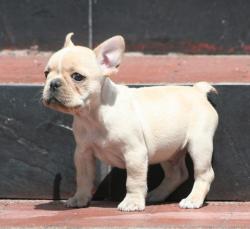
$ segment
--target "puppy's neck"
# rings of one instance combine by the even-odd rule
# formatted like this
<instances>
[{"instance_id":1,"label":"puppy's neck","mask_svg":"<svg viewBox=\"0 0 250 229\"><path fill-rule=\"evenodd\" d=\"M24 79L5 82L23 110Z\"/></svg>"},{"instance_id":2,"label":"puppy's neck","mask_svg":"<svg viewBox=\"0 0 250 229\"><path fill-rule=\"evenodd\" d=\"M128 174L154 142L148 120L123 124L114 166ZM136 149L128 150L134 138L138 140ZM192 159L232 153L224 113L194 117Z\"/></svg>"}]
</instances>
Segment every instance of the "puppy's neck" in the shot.
<instances>
[{"instance_id":1,"label":"puppy's neck","mask_svg":"<svg viewBox=\"0 0 250 229\"><path fill-rule=\"evenodd\" d=\"M91 99L90 103L83 108L78 111L74 116L76 116L79 118L86 118L87 115L90 118L94 119L97 121L101 118L99 112L102 106L113 106L116 100L117 96L117 86L110 78L106 77L104 77L102 86L100 94L94 95Z\"/></svg>"}]
</instances>

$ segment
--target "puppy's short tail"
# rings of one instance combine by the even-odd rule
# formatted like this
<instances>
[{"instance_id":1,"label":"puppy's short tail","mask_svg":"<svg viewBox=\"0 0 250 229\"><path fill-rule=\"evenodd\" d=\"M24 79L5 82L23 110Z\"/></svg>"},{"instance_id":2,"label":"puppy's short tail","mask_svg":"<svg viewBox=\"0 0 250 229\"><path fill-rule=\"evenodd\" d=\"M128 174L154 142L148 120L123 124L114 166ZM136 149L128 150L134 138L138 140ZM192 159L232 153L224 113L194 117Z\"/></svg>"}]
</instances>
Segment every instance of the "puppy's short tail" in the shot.
<instances>
[{"instance_id":1,"label":"puppy's short tail","mask_svg":"<svg viewBox=\"0 0 250 229\"><path fill-rule=\"evenodd\" d=\"M205 93L203 94L213 93L218 94L217 90L208 83L206 82L197 82L199 83L195 83L193 87L194 87L200 91Z\"/></svg>"},{"instance_id":2,"label":"puppy's short tail","mask_svg":"<svg viewBox=\"0 0 250 229\"><path fill-rule=\"evenodd\" d=\"M195 84L192 86L201 92L205 94L208 100L215 109L216 107L216 98L218 94L218 91L212 86L208 83L206 82L199 82Z\"/></svg>"}]
</instances>

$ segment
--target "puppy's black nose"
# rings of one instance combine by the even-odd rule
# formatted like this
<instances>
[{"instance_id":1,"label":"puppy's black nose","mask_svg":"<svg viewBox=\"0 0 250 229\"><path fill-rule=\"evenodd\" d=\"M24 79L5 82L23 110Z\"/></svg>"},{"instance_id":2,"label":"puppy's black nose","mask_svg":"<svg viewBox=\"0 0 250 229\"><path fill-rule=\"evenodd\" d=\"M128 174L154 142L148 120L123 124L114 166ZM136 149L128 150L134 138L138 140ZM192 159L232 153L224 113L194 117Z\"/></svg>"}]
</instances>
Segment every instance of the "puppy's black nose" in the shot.
<instances>
[{"instance_id":1,"label":"puppy's black nose","mask_svg":"<svg viewBox=\"0 0 250 229\"><path fill-rule=\"evenodd\" d=\"M60 79L56 78L58 79L53 79L50 83L50 88L52 91L56 91L62 84Z\"/></svg>"}]
</instances>

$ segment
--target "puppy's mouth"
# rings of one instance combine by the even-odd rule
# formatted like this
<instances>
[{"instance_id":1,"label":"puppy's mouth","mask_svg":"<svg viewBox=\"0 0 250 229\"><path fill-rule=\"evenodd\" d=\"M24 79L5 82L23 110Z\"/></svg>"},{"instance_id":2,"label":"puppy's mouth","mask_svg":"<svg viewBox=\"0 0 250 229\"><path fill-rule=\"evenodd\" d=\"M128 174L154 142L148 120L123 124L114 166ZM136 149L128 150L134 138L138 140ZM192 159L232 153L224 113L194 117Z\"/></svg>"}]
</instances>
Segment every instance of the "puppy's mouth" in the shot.
<instances>
[{"instance_id":1,"label":"puppy's mouth","mask_svg":"<svg viewBox=\"0 0 250 229\"><path fill-rule=\"evenodd\" d=\"M56 97L55 96L51 96L48 98L43 98L43 101L44 105L48 106L55 105L65 106L65 104Z\"/></svg>"},{"instance_id":2,"label":"puppy's mouth","mask_svg":"<svg viewBox=\"0 0 250 229\"><path fill-rule=\"evenodd\" d=\"M60 111L62 112L71 114L72 113L76 113L81 109L82 105L76 105L70 106L66 103L54 96L52 96L47 99L44 98L42 101L45 106L50 108L54 110Z\"/></svg>"},{"instance_id":3,"label":"puppy's mouth","mask_svg":"<svg viewBox=\"0 0 250 229\"><path fill-rule=\"evenodd\" d=\"M60 100L53 96L54 97L50 97L48 100L44 101L48 104L46 105L56 104L60 105L65 106L64 103L63 104Z\"/></svg>"}]
</instances>

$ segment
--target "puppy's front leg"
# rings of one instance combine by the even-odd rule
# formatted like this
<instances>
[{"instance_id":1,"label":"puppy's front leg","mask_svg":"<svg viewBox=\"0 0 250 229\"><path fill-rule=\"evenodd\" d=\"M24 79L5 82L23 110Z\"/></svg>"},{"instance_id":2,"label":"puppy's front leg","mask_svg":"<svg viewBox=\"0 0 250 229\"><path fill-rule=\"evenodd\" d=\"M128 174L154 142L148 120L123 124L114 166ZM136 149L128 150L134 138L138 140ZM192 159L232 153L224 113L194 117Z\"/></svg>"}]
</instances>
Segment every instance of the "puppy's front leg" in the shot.
<instances>
[{"instance_id":1,"label":"puppy's front leg","mask_svg":"<svg viewBox=\"0 0 250 229\"><path fill-rule=\"evenodd\" d=\"M94 183L95 175L95 160L93 154L89 151L85 150L81 150L77 147L75 151L74 157L74 161L76 169L76 180L77 184L76 191L75 195L67 200L66 205L68 207L86 207L89 203L92 197L93 181Z\"/></svg>"},{"instance_id":2,"label":"puppy's front leg","mask_svg":"<svg viewBox=\"0 0 250 229\"><path fill-rule=\"evenodd\" d=\"M122 211L141 211L145 209L145 198L147 191L147 178L148 160L146 150L142 150L136 151L132 151L125 154L125 160L127 173L127 177L126 184L127 192L125 197L123 201L118 205L118 209Z\"/></svg>"}]
</instances>

